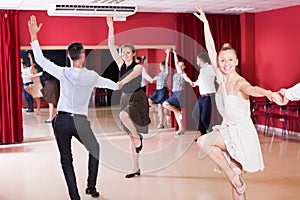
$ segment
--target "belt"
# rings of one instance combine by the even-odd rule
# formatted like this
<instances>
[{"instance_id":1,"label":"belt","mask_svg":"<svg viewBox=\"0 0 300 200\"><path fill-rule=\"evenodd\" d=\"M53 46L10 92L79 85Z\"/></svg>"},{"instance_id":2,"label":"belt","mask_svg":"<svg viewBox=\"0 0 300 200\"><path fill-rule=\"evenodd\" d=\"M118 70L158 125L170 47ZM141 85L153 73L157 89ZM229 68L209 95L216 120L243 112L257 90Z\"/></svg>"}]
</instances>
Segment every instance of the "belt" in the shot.
<instances>
[{"instance_id":1,"label":"belt","mask_svg":"<svg viewBox=\"0 0 300 200\"><path fill-rule=\"evenodd\" d=\"M31 84L33 84L32 80L31 82L24 83L25 86L27 86Z\"/></svg>"},{"instance_id":2,"label":"belt","mask_svg":"<svg viewBox=\"0 0 300 200\"><path fill-rule=\"evenodd\" d=\"M212 95L210 94L202 94L199 96L203 97L207 97Z\"/></svg>"},{"instance_id":3,"label":"belt","mask_svg":"<svg viewBox=\"0 0 300 200\"><path fill-rule=\"evenodd\" d=\"M57 114L60 115L64 115L73 116L77 116L86 117L86 115L78 114L71 113L63 111L58 111Z\"/></svg>"}]
</instances>

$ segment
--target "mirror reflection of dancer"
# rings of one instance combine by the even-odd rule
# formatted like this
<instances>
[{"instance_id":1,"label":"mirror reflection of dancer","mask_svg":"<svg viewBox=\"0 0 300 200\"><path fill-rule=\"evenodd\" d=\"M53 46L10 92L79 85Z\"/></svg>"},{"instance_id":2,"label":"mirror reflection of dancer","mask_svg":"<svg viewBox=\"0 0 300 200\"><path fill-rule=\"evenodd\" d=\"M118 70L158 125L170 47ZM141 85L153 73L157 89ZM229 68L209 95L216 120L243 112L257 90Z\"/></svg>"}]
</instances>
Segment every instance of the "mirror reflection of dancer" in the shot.
<instances>
[{"instance_id":1,"label":"mirror reflection of dancer","mask_svg":"<svg viewBox=\"0 0 300 200\"><path fill-rule=\"evenodd\" d=\"M261 97L266 96L270 101L281 99L280 95L275 92L251 85L242 77L236 72L236 68L238 61L235 50L231 48L228 44L223 46L218 55L216 51L214 41L211 34L208 21L200 6L197 6L199 13L194 15L204 23L204 31L205 41L209 56L211 60L212 64L216 71L217 79L219 86L216 96L216 103L219 111L223 118L222 124L213 128L213 131L198 138L197 143L201 151L216 163L225 174L230 181L232 188L233 199L245 199L245 193L246 185L242 177L242 170L249 172L255 172L259 170L263 170L264 166L260 145L257 133L250 116L250 107L249 96Z\"/></svg>"},{"instance_id":2,"label":"mirror reflection of dancer","mask_svg":"<svg viewBox=\"0 0 300 200\"><path fill-rule=\"evenodd\" d=\"M181 109L184 105L184 90L183 92L184 81L188 82L192 86L193 82L191 80L184 71L185 67L186 67L183 61L178 61L177 53L173 49L174 58L176 69L177 72L173 75L172 94L172 96L165 101L163 103L163 107L173 112L175 116L175 118L179 128L176 132L175 134L178 135L184 134L184 131L182 123L183 115L182 117Z\"/></svg>"},{"instance_id":3,"label":"mirror reflection of dancer","mask_svg":"<svg viewBox=\"0 0 300 200\"><path fill-rule=\"evenodd\" d=\"M40 113L41 98L43 97L41 90L43 87L40 80L40 76L42 76L42 72L38 72L38 70L35 63L34 64L33 59L31 53L28 53L28 57L30 61L31 67L31 71L32 75L31 78L33 82L33 84L29 85L26 89L27 92L30 93L30 94L36 102L37 108L37 115L41 114Z\"/></svg>"},{"instance_id":4,"label":"mirror reflection of dancer","mask_svg":"<svg viewBox=\"0 0 300 200\"><path fill-rule=\"evenodd\" d=\"M42 95L43 99L48 103L49 107L48 112L49 112L49 116L47 120L43 121L46 123L51 123L55 116L55 112L54 103L55 105L58 101L59 97L59 88L56 79L50 74L44 71L42 71L35 74L33 72L32 79L34 83L36 79L36 82L40 80L37 77L43 76L41 77L45 80L44 87L42 87L42 85L38 87L35 87L36 89L39 88L39 89L40 90L35 92L41 95ZM30 53L27 55L30 55L30 59L29 57L32 66L36 66L35 65L32 58ZM37 102L38 112L39 110L39 102Z\"/></svg>"},{"instance_id":5,"label":"mirror reflection of dancer","mask_svg":"<svg viewBox=\"0 0 300 200\"><path fill-rule=\"evenodd\" d=\"M50 61L44 57L38 41L38 33L42 25L43 24L37 25L36 17L32 15L28 22L28 26L31 37L31 44L36 61L43 69L57 78L60 82L60 95L57 108L58 112L52 123L56 140L60 154L60 160L62 168L68 188L71 200L80 200L80 196L78 191L75 173L74 171L71 147L71 141L73 136L86 147L89 153L87 186L85 193L95 198L99 197L99 193L96 189L96 184L98 172L100 152L99 144L92 130L87 117L88 111L88 105L91 94L95 87L108 88L114 90L118 89L121 85L100 76L94 71L86 69L84 65L86 57L85 50L82 43L76 42L71 43L68 47L68 56L71 60L71 67L61 67Z\"/></svg>"},{"instance_id":6,"label":"mirror reflection of dancer","mask_svg":"<svg viewBox=\"0 0 300 200\"><path fill-rule=\"evenodd\" d=\"M31 78L32 75L31 70L32 67L28 65L30 64L26 62L21 59L21 63L22 67L21 70L22 74L23 88L24 97L27 103L28 107L29 108L25 111L28 112L34 112L34 102L33 98L29 92L28 91L30 85L34 83L33 82Z\"/></svg>"},{"instance_id":7,"label":"mirror reflection of dancer","mask_svg":"<svg viewBox=\"0 0 300 200\"><path fill-rule=\"evenodd\" d=\"M43 122L48 123L52 123L53 120L55 116L55 112L54 103L55 105L58 101L59 97L59 89L57 81L55 77L54 77L50 74L46 72L43 72L43 77L45 81L45 84L42 90L42 92L44 96L44 100L48 103L49 107L49 114L48 119Z\"/></svg>"},{"instance_id":8,"label":"mirror reflection of dancer","mask_svg":"<svg viewBox=\"0 0 300 200\"><path fill-rule=\"evenodd\" d=\"M122 47L122 55L120 56L115 46L114 37L114 26L112 17L108 16L107 19L107 24L109 29L108 38L108 45L113 58L117 64L119 68L119 80L123 87L122 89L121 102L121 110L119 115L123 126L124 131L126 131L130 137L130 144L132 156L133 164L133 168L131 172L124 177L131 178L136 176L140 176L141 172L139 165L139 161L140 153L143 147L143 136L139 133L148 133L148 126L150 122L149 115L149 104L148 99L145 93L141 88L142 74L142 65L135 63L135 58L136 51L133 45L129 44L124 44Z\"/></svg>"},{"instance_id":9,"label":"mirror reflection of dancer","mask_svg":"<svg viewBox=\"0 0 300 200\"><path fill-rule=\"evenodd\" d=\"M205 52L206 53L202 53L197 56L197 65L200 67L199 72L198 79L193 84L194 87L197 86L199 87L199 93L200 95L198 100L193 109L192 114L193 119L197 127L197 130L201 132L199 133L202 135L206 134L208 132L211 118L212 108L212 102L211 95L216 92L215 85L215 83L214 85L216 75L214 70L211 64L208 54ZM197 135L195 141L197 141Z\"/></svg>"},{"instance_id":10,"label":"mirror reflection of dancer","mask_svg":"<svg viewBox=\"0 0 300 200\"><path fill-rule=\"evenodd\" d=\"M138 64L142 65L142 76L141 87L144 92L146 92L146 81L151 82L152 80L151 76L148 74L146 69L142 64L144 63L142 58L140 57L136 57L135 62Z\"/></svg>"},{"instance_id":11,"label":"mirror reflection of dancer","mask_svg":"<svg viewBox=\"0 0 300 200\"><path fill-rule=\"evenodd\" d=\"M159 119L159 123L157 127L158 129L162 129L164 128L165 120L165 115L164 110L162 105L164 101L168 99L168 90L167 86L168 74L169 74L168 70L169 66L168 67L169 54L169 50L170 49L166 50L166 60L160 62L160 73L153 78L151 82L157 81L156 82L156 89L154 93L150 96L149 101L150 105L156 108L157 108L158 112Z\"/></svg>"}]
</instances>

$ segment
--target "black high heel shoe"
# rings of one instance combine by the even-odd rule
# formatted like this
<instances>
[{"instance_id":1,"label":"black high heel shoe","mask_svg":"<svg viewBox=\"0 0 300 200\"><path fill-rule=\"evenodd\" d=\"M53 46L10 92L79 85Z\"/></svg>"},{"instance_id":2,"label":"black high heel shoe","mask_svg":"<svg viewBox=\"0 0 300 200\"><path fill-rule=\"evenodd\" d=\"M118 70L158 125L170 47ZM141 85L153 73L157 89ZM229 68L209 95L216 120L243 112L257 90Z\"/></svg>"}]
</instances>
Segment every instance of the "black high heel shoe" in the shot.
<instances>
[{"instance_id":1,"label":"black high heel shoe","mask_svg":"<svg viewBox=\"0 0 300 200\"><path fill-rule=\"evenodd\" d=\"M143 141L142 143L143 137L141 134L139 134L140 140L141 143L139 147L136 147L136 153L140 153L141 149L142 151L143 145Z\"/></svg>"},{"instance_id":2,"label":"black high heel shoe","mask_svg":"<svg viewBox=\"0 0 300 200\"><path fill-rule=\"evenodd\" d=\"M127 178L132 178L136 176L140 176L140 169L139 169L134 173L128 174L124 177Z\"/></svg>"}]
</instances>

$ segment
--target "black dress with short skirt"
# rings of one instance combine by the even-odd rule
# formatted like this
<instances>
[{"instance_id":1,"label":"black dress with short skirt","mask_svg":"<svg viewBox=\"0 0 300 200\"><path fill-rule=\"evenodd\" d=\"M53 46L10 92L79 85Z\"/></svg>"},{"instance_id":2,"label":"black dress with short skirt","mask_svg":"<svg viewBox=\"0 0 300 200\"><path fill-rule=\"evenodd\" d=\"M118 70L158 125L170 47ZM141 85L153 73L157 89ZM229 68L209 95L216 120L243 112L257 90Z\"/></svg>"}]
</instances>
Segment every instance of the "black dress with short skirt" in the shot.
<instances>
[{"instance_id":1,"label":"black dress with short skirt","mask_svg":"<svg viewBox=\"0 0 300 200\"><path fill-rule=\"evenodd\" d=\"M41 90L42 93L45 101L49 103L53 103L54 104L58 102L59 96L59 88L57 80L51 75L48 73L44 71L43 74L43 78L45 82L45 84L43 88Z\"/></svg>"},{"instance_id":2,"label":"black dress with short skirt","mask_svg":"<svg viewBox=\"0 0 300 200\"><path fill-rule=\"evenodd\" d=\"M145 93L141 88L141 85L142 75L139 75L139 76L135 78L123 86L122 90L121 101L120 100L121 111L126 111L133 122L136 128L138 133L148 133L148 125L150 124L149 111L149 104L148 99ZM126 77L126 76L132 72L137 63L133 61L128 67L125 63L121 66L121 67L119 75L119 80L121 80ZM124 131L125 131L129 134L130 133L128 129L122 124Z\"/></svg>"}]
</instances>

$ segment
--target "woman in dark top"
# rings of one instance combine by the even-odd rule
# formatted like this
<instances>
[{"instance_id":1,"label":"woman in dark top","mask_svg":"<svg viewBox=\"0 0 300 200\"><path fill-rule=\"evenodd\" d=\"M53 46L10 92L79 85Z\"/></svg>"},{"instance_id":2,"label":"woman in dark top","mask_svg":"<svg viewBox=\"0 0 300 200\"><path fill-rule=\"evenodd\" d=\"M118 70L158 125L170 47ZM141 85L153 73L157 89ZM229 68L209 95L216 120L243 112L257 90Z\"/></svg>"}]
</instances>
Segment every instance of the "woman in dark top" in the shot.
<instances>
[{"instance_id":1,"label":"woman in dark top","mask_svg":"<svg viewBox=\"0 0 300 200\"><path fill-rule=\"evenodd\" d=\"M111 54L118 66L120 71L119 76L119 81L122 86L123 84L120 106L121 104L121 110L119 115L121 120L124 131L126 131L130 137L131 148L133 163L133 168L131 172L124 177L131 178L136 176L140 176L139 158L139 154L143 147L142 135L139 133L148 133L148 126L150 122L149 115L149 104L148 99L145 93L141 88L142 72L142 65L135 63L135 57L136 51L133 45L129 44L124 44L122 47L122 55L119 55L114 43L114 30L113 21L112 17L107 17L107 24L109 28L108 39L108 44Z\"/></svg>"},{"instance_id":2,"label":"woman in dark top","mask_svg":"<svg viewBox=\"0 0 300 200\"><path fill-rule=\"evenodd\" d=\"M54 106L58 101L59 97L59 89L58 84L55 77L54 77L50 74L46 72L43 72L43 76L45 83L45 85L41 91L44 96L44 100L49 103L49 117L46 121L45 119L45 123L51 123L54 117L55 117Z\"/></svg>"}]
</instances>

